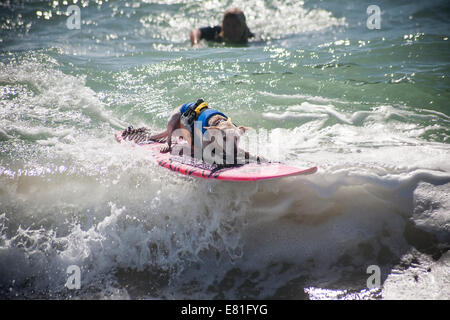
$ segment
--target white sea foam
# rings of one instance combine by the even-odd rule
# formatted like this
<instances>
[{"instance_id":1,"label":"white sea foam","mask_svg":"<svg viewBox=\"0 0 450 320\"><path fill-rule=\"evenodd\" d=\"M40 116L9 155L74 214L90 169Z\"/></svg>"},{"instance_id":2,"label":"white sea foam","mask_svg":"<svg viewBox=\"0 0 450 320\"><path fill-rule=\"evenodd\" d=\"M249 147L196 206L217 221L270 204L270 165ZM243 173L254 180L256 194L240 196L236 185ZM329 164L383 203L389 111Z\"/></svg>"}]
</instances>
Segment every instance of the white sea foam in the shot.
<instances>
[{"instance_id":1,"label":"white sea foam","mask_svg":"<svg viewBox=\"0 0 450 320\"><path fill-rule=\"evenodd\" d=\"M416 255L416 260L405 270L395 270L389 276L384 283L382 294L383 299L396 300L446 300L450 299L450 255L447 251L438 261L434 261L425 255ZM408 255L402 259L407 260L412 256Z\"/></svg>"},{"instance_id":2,"label":"white sea foam","mask_svg":"<svg viewBox=\"0 0 450 320\"><path fill-rule=\"evenodd\" d=\"M83 286L101 281L111 281L104 294L126 295L126 291L118 292L113 275L117 270L130 268L137 271L159 270L171 275L172 287L160 290L173 297L183 297L182 288L188 280L202 281L198 285L207 286L226 277L230 270L237 267L244 273L258 272L259 285L265 286L264 296L274 294L278 288L273 277L265 278L266 272L275 272L277 281L289 282L305 272L310 276L320 278L322 285L332 283L342 276L339 272L328 274L331 266L346 254L354 254L357 265L362 264L358 252L360 244L369 243L374 255L386 245L394 256L408 252L409 245L397 231L402 229L405 223L401 215L408 216L417 205L413 204L413 192L421 181L434 185L450 183L450 176L444 172L416 170L386 166L378 171L371 167L346 167L337 161L314 176L256 184L221 183L202 181L173 174L155 165L141 147L88 137L80 144L66 144L58 142L58 152L69 155L72 163L67 170L42 170L36 175L2 176L2 202L9 217L3 215L2 250L2 285L8 284L14 292L21 292L37 269L41 280L33 285L40 291L45 287L55 294L66 292L61 287L67 265L79 265L83 272ZM432 227L443 234L447 233L448 221L445 211L434 210L430 205L426 215L437 214L433 224L426 224L423 215L417 221L418 225ZM54 226L49 230L30 225L17 230L13 238L8 237L7 229L14 228L15 219ZM437 191L436 195L426 194L445 208L442 192ZM226 294L233 298L241 278ZM20 198L23 206L17 210L12 206ZM15 263L23 264L21 268L8 268ZM216 265L223 266L213 273L209 271ZM280 264L292 265L283 272ZM204 290L198 290L199 297L206 297ZM71 172L70 166L79 168ZM391 236L381 236L388 231ZM52 228L60 230L56 234Z\"/></svg>"},{"instance_id":3,"label":"white sea foam","mask_svg":"<svg viewBox=\"0 0 450 320\"><path fill-rule=\"evenodd\" d=\"M4 105L1 127L7 132L16 130L25 135L35 135L35 131L51 130L46 129L29 127L31 123L39 121L41 125L69 122L88 125L94 118L104 121L117 128L121 128L125 125L105 110L105 106L98 98L95 92L86 86L84 78L67 75L57 69L57 63L46 55L38 54L32 54L19 61L13 61L8 64L0 64L0 81L7 84L25 83L28 88L26 94L20 95L15 99L3 101ZM62 124L59 130L51 129L62 132L67 130ZM19 114L23 118L16 118Z\"/></svg>"}]
</instances>

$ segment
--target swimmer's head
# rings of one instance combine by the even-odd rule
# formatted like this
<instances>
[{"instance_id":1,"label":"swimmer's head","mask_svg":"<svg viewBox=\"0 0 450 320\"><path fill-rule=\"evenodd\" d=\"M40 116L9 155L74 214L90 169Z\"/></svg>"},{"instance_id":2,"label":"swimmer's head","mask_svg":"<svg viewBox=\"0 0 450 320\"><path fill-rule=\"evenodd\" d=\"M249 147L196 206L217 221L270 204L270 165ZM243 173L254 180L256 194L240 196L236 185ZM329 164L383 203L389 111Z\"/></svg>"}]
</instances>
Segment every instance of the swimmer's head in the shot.
<instances>
[{"instance_id":1,"label":"swimmer's head","mask_svg":"<svg viewBox=\"0 0 450 320\"><path fill-rule=\"evenodd\" d=\"M225 40L230 42L237 43L247 43L250 32L246 24L246 19L244 13L238 8L233 8L227 10L224 15L222 23L222 35Z\"/></svg>"}]
</instances>

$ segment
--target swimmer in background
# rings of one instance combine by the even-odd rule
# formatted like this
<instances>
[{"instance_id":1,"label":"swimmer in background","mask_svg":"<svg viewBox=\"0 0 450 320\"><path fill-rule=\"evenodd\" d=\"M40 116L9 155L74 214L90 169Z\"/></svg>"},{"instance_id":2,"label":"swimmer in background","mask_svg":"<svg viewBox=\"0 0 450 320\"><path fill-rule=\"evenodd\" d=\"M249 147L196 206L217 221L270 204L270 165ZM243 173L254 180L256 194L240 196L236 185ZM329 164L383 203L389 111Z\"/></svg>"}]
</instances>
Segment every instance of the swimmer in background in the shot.
<instances>
[{"instance_id":1,"label":"swimmer in background","mask_svg":"<svg viewBox=\"0 0 450 320\"><path fill-rule=\"evenodd\" d=\"M190 39L193 46L198 46L201 39L217 42L223 42L235 44L246 44L249 38L253 38L254 34L249 29L246 23L246 19L244 13L238 8L227 9L224 14L222 24L212 27L205 27L194 29L190 31Z\"/></svg>"}]
</instances>

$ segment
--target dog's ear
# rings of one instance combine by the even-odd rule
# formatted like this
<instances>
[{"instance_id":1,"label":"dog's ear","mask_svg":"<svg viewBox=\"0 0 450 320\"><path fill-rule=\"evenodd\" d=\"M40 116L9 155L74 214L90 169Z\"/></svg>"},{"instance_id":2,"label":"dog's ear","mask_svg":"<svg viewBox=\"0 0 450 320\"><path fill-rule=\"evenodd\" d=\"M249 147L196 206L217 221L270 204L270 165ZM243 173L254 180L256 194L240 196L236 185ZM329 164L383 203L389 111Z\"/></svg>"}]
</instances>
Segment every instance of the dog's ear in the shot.
<instances>
[{"instance_id":1,"label":"dog's ear","mask_svg":"<svg viewBox=\"0 0 450 320\"><path fill-rule=\"evenodd\" d=\"M243 126L239 126L239 129L241 133L244 133L248 130L253 128Z\"/></svg>"},{"instance_id":2,"label":"dog's ear","mask_svg":"<svg viewBox=\"0 0 450 320\"><path fill-rule=\"evenodd\" d=\"M219 129L220 131L220 127L216 126L210 126L206 127L202 127L207 130L212 129Z\"/></svg>"}]
</instances>

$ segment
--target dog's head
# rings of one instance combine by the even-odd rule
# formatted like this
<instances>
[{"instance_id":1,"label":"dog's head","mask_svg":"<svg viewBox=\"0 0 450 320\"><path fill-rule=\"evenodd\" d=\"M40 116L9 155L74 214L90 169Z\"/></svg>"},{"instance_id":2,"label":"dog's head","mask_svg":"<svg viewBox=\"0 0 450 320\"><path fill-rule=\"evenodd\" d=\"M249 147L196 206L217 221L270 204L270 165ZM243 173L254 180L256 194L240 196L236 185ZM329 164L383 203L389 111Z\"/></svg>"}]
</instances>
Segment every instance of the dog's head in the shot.
<instances>
[{"instance_id":1,"label":"dog's head","mask_svg":"<svg viewBox=\"0 0 450 320\"><path fill-rule=\"evenodd\" d=\"M220 134L218 135L213 135L216 137L222 137L221 143L215 139L214 140L217 147L224 151L226 147L232 146L226 143L231 143L232 140L232 144L235 154L238 147L240 137L243 135L248 128L243 126L237 126L233 123L232 123L230 118L226 119L228 120L221 121L217 124L209 127L205 127L205 129L210 130L219 130Z\"/></svg>"}]
</instances>

